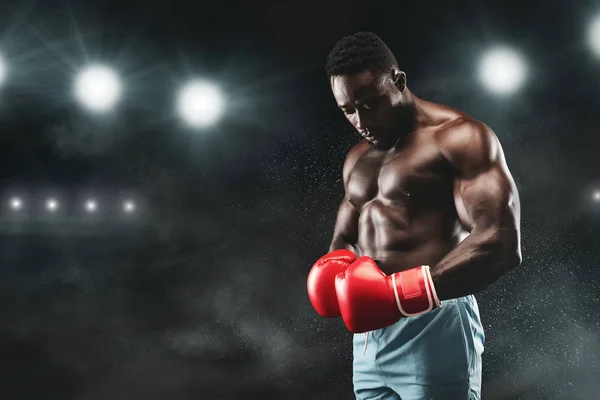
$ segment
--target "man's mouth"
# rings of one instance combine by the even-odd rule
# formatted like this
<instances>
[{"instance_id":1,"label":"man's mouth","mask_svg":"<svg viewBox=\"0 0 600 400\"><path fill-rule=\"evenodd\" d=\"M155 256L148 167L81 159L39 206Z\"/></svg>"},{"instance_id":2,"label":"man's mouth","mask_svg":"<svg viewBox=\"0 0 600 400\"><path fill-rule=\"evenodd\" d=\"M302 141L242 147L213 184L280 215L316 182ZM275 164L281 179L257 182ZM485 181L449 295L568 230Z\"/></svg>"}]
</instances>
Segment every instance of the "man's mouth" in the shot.
<instances>
[{"instance_id":1,"label":"man's mouth","mask_svg":"<svg viewBox=\"0 0 600 400\"><path fill-rule=\"evenodd\" d=\"M362 136L367 139L371 140L374 139L373 133L371 132L361 132L361 136Z\"/></svg>"},{"instance_id":2,"label":"man's mouth","mask_svg":"<svg viewBox=\"0 0 600 400\"><path fill-rule=\"evenodd\" d=\"M371 136L365 136L365 138L369 143L374 144L378 144L378 140L375 138Z\"/></svg>"}]
</instances>

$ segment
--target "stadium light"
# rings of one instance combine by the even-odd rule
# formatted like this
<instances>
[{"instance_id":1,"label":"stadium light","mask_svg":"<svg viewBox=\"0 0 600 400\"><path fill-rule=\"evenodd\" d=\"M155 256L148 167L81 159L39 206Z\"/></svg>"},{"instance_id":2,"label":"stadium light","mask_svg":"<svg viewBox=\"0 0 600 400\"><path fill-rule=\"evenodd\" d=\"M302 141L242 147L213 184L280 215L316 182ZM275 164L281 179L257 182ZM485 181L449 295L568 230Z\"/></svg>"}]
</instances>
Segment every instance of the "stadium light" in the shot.
<instances>
[{"instance_id":1,"label":"stadium light","mask_svg":"<svg viewBox=\"0 0 600 400\"><path fill-rule=\"evenodd\" d=\"M132 203L134 202L128 200L123 203L123 210L127 213L132 213L136 210L135 203Z\"/></svg>"},{"instance_id":2,"label":"stadium light","mask_svg":"<svg viewBox=\"0 0 600 400\"><path fill-rule=\"evenodd\" d=\"M91 199L86 202L85 207L86 211L92 213L96 211L97 209L97 203L95 200L91 200Z\"/></svg>"},{"instance_id":3,"label":"stadium light","mask_svg":"<svg viewBox=\"0 0 600 400\"><path fill-rule=\"evenodd\" d=\"M587 40L590 47L595 56L600 57L600 15L596 15L592 20L590 24L588 29Z\"/></svg>"},{"instance_id":4,"label":"stadium light","mask_svg":"<svg viewBox=\"0 0 600 400\"><path fill-rule=\"evenodd\" d=\"M17 197L13 197L10 201L10 208L14 210L18 210L22 209L23 204L21 199Z\"/></svg>"},{"instance_id":5,"label":"stadium light","mask_svg":"<svg viewBox=\"0 0 600 400\"><path fill-rule=\"evenodd\" d=\"M4 83L6 77L7 67L3 57L0 54L0 86L3 82Z\"/></svg>"},{"instance_id":6,"label":"stadium light","mask_svg":"<svg viewBox=\"0 0 600 400\"><path fill-rule=\"evenodd\" d=\"M75 90L76 98L88 109L95 112L105 112L112 108L118 100L120 96L121 90L119 79L114 71L102 65L92 65L83 70L77 77L75 85Z\"/></svg>"},{"instance_id":7,"label":"stadium light","mask_svg":"<svg viewBox=\"0 0 600 400\"><path fill-rule=\"evenodd\" d=\"M46 210L50 212L55 212L58 208L59 205L57 201L56 200L51 198L46 201Z\"/></svg>"},{"instance_id":8,"label":"stadium light","mask_svg":"<svg viewBox=\"0 0 600 400\"><path fill-rule=\"evenodd\" d=\"M500 47L489 51L482 57L479 68L479 73L480 79L484 86L493 93L498 94L512 94L522 87L526 74L526 67L524 62L520 55L515 51L506 47Z\"/></svg>"},{"instance_id":9,"label":"stadium light","mask_svg":"<svg viewBox=\"0 0 600 400\"><path fill-rule=\"evenodd\" d=\"M178 112L185 122L192 126L198 127L207 126L215 123L221 115L223 110L223 98L219 89L214 85L210 83L202 81L194 81L185 85L180 91L177 104Z\"/></svg>"}]
</instances>

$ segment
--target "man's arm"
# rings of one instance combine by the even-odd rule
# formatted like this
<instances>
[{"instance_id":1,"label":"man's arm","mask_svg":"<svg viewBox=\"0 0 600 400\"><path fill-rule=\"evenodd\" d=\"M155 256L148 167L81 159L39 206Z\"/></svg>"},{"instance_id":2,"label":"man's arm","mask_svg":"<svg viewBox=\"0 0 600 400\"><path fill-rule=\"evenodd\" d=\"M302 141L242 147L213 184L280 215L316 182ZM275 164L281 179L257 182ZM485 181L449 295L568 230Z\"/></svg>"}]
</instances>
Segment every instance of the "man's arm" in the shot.
<instances>
[{"instance_id":1,"label":"man's arm","mask_svg":"<svg viewBox=\"0 0 600 400\"><path fill-rule=\"evenodd\" d=\"M520 206L518 193L515 184L506 164L501 146L496 136L490 128L480 122L472 120L463 121L439 138L440 149L445 156L456 168L458 175L455 181L454 190L455 203L460 220L470 231L470 235L437 264L432 269L432 278L440 300L460 297L478 292L488 287L521 263L520 230Z\"/></svg>"},{"instance_id":2,"label":"man's arm","mask_svg":"<svg viewBox=\"0 0 600 400\"><path fill-rule=\"evenodd\" d=\"M357 245L358 241L358 229L359 211L353 206L348 197L348 182L352 171L358 159L369 145L361 142L352 148L346 157L343 168L344 197L339 206L334 229L333 236L329 249L331 251L342 249L347 249L360 256L360 250Z\"/></svg>"},{"instance_id":3,"label":"man's arm","mask_svg":"<svg viewBox=\"0 0 600 400\"><path fill-rule=\"evenodd\" d=\"M335 285L336 276L344 271L355 261L360 250L357 245L358 237L358 223L359 213L350 202L348 198L348 181L352 170L356 161L360 155L356 150L362 146L359 144L351 149L345 160L343 168L344 198L340 204L335 224L334 233L329 252L316 261L309 273L307 280L307 289L310 301L317 312L324 317L331 318L341 316Z\"/></svg>"},{"instance_id":4,"label":"man's arm","mask_svg":"<svg viewBox=\"0 0 600 400\"><path fill-rule=\"evenodd\" d=\"M333 251L339 249L347 249L357 254L358 228L358 224L359 212L349 201L346 194L339 207L332 240L328 251Z\"/></svg>"}]
</instances>

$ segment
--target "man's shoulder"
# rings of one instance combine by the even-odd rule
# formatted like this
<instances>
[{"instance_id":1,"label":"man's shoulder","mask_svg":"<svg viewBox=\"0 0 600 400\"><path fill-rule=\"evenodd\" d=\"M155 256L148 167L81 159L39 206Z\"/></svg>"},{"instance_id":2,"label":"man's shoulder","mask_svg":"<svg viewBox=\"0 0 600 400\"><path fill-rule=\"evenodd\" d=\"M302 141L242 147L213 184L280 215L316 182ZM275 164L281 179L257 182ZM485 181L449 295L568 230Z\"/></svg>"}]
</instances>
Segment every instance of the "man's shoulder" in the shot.
<instances>
[{"instance_id":1,"label":"man's shoulder","mask_svg":"<svg viewBox=\"0 0 600 400\"><path fill-rule=\"evenodd\" d=\"M371 145L369 143L366 139L362 139L356 144L352 146L348 153L346 157L346 160L355 161L364 153L369 149Z\"/></svg>"},{"instance_id":2,"label":"man's shoulder","mask_svg":"<svg viewBox=\"0 0 600 400\"><path fill-rule=\"evenodd\" d=\"M349 151L345 159L343 169L344 180L347 182L350 174L359 158L370 148L370 145L366 139L362 139L362 140L353 146Z\"/></svg>"},{"instance_id":3,"label":"man's shoulder","mask_svg":"<svg viewBox=\"0 0 600 400\"><path fill-rule=\"evenodd\" d=\"M490 163L496 158L499 148L499 143L495 134L491 128L484 123L467 115L463 114L452 120L446 123L437 130L435 136L436 144L444 156L453 164L460 168L470 164L477 164Z\"/></svg>"},{"instance_id":4,"label":"man's shoulder","mask_svg":"<svg viewBox=\"0 0 600 400\"><path fill-rule=\"evenodd\" d=\"M436 134L436 141L450 145L456 144L459 142L471 142L475 140L483 140L492 138L494 135L493 131L485 123L467 115L462 114L446 122L437 129Z\"/></svg>"},{"instance_id":5,"label":"man's shoulder","mask_svg":"<svg viewBox=\"0 0 600 400\"><path fill-rule=\"evenodd\" d=\"M362 139L361 141L351 147L346 156L344 163L344 169L351 169L358 160L370 147L370 145L366 139Z\"/></svg>"}]
</instances>

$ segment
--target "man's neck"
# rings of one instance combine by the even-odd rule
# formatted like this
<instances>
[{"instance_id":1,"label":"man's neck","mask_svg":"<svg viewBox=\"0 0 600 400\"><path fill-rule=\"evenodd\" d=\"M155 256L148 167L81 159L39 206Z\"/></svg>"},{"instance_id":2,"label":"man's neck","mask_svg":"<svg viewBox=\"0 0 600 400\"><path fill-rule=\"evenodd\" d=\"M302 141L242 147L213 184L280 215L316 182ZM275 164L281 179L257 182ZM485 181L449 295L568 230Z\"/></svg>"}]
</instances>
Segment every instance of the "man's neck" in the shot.
<instances>
[{"instance_id":1,"label":"man's neck","mask_svg":"<svg viewBox=\"0 0 600 400\"><path fill-rule=\"evenodd\" d=\"M414 132L422 129L427 125L429 120L426 114L424 107L423 100L417 97L406 87L403 100L399 106L398 123L398 131L404 135L409 135Z\"/></svg>"},{"instance_id":2,"label":"man's neck","mask_svg":"<svg viewBox=\"0 0 600 400\"><path fill-rule=\"evenodd\" d=\"M390 139L388 143L379 147L383 150L389 150L397 147L401 147L410 136L424 125L426 119L421 107L421 100L419 99L410 92L408 92L402 104L398 106L397 113L396 127L393 131L397 134Z\"/></svg>"}]
</instances>

